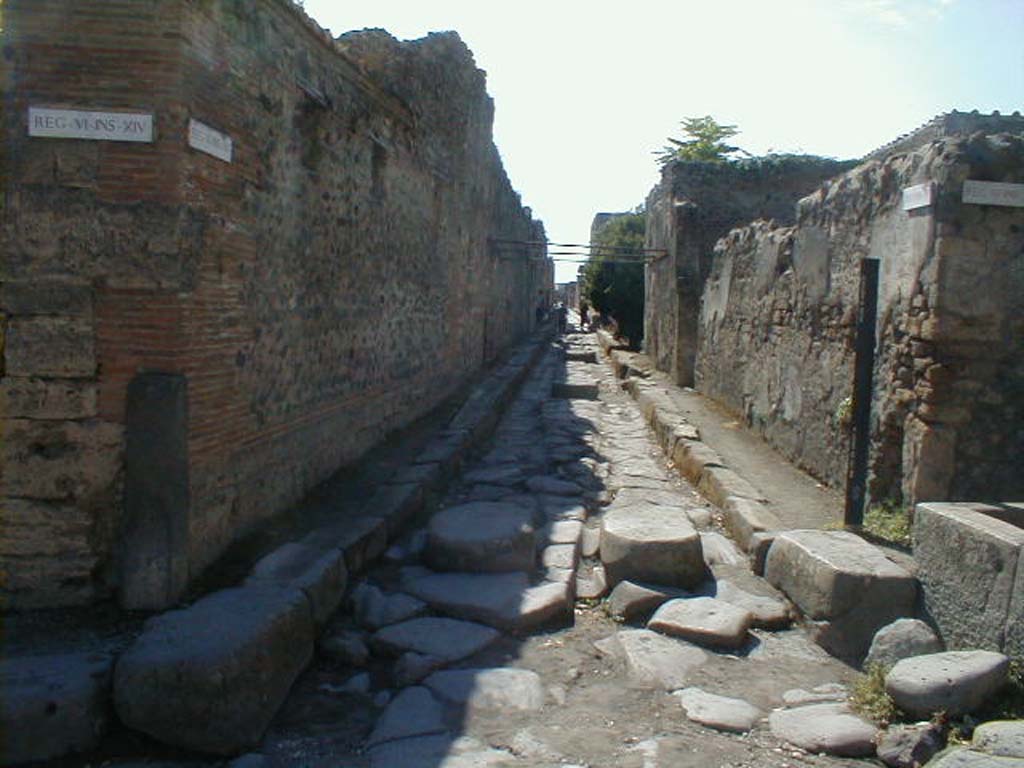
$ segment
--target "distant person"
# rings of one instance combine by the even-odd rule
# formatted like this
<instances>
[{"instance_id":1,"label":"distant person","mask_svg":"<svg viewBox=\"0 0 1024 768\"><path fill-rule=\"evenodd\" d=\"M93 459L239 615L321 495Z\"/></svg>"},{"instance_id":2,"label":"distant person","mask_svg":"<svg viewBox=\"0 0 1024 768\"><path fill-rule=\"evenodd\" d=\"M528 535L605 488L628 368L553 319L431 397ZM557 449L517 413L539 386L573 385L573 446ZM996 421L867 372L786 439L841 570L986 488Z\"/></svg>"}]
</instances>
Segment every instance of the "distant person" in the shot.
<instances>
[{"instance_id":1,"label":"distant person","mask_svg":"<svg viewBox=\"0 0 1024 768\"><path fill-rule=\"evenodd\" d=\"M559 334L565 334L567 323L567 308L564 303L559 303L555 309Z\"/></svg>"},{"instance_id":2,"label":"distant person","mask_svg":"<svg viewBox=\"0 0 1024 768\"><path fill-rule=\"evenodd\" d=\"M579 309L581 321L581 328L584 332L589 330L589 305L585 300L581 299L579 303Z\"/></svg>"}]
</instances>

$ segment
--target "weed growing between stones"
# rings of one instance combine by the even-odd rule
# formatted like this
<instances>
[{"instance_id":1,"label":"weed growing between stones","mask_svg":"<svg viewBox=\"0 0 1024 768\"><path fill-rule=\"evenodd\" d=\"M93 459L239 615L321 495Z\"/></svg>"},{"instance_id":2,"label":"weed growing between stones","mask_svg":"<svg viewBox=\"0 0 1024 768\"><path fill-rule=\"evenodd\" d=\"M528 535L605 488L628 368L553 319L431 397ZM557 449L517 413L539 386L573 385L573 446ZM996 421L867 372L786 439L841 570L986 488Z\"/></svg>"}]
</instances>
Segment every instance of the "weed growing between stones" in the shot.
<instances>
[{"instance_id":1,"label":"weed growing between stones","mask_svg":"<svg viewBox=\"0 0 1024 768\"><path fill-rule=\"evenodd\" d=\"M863 527L866 532L880 539L902 547L909 547L911 543L911 513L910 509L890 500L871 506L865 515L863 523Z\"/></svg>"},{"instance_id":2,"label":"weed growing between stones","mask_svg":"<svg viewBox=\"0 0 1024 768\"><path fill-rule=\"evenodd\" d=\"M853 709L858 713L883 726L887 725L897 719L899 712L894 702L885 689L885 678L889 668L884 665L880 664L870 664L854 685L851 701Z\"/></svg>"}]
</instances>

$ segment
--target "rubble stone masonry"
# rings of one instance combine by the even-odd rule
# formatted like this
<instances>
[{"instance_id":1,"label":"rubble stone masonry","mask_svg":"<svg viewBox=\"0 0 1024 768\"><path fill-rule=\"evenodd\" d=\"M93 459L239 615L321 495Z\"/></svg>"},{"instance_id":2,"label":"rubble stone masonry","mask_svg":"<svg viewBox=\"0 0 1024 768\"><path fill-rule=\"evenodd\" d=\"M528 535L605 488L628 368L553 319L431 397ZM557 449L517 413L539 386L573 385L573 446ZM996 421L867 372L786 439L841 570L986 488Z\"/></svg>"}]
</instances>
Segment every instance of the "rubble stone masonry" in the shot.
<instances>
[{"instance_id":1,"label":"rubble stone masonry","mask_svg":"<svg viewBox=\"0 0 1024 768\"><path fill-rule=\"evenodd\" d=\"M874 501L1011 500L1024 496L1020 458L1024 449L1024 207L963 203L965 180L1024 184L1024 138L1016 134L977 135L940 138L916 149L872 160L829 182L800 202L795 227L776 227L760 221L733 231L718 243L702 299L696 377L697 388L736 411L786 455L832 486L844 487L850 436L846 417L852 389L860 261L866 257L880 260L878 327L872 423L871 496ZM904 188L932 184L933 202L906 211L901 203Z\"/></svg>"},{"instance_id":2,"label":"rubble stone masonry","mask_svg":"<svg viewBox=\"0 0 1024 768\"><path fill-rule=\"evenodd\" d=\"M286 0L8 0L3 12L3 205L0 234L3 367L0 390L3 438L0 594L9 608L79 604L130 591L126 582L141 578L141 598L129 607L163 607L242 532L299 499L309 488L391 432L439 404L531 326L538 291L550 291L550 261L494 249L488 238L543 241L543 230L513 192L490 136L494 108L469 51L452 32L401 44L379 30L332 39ZM153 142L123 142L29 136L29 107L152 114ZM186 489L179 505L151 478L126 478L124 447L136 438L151 448L183 428L185 458L167 484ZM141 386L135 408L127 407L130 383L151 375L165 376L184 424L146 416L162 391ZM231 138L231 162L188 145L190 119ZM168 517L163 527L153 524L153 509Z\"/></svg>"}]
</instances>

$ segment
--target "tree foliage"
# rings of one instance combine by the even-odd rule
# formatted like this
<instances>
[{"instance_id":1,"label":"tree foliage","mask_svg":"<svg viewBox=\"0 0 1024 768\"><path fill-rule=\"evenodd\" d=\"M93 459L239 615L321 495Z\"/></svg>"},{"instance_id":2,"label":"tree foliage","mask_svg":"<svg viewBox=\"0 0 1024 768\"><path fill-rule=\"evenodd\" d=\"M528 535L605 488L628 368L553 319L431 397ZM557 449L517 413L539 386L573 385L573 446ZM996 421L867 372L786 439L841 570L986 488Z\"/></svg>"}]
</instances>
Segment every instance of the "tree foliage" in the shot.
<instances>
[{"instance_id":1,"label":"tree foliage","mask_svg":"<svg viewBox=\"0 0 1024 768\"><path fill-rule=\"evenodd\" d=\"M726 144L725 140L738 134L737 126L720 124L710 116L685 118L681 122L683 137L679 139L668 137L668 143L656 154L659 165L664 165L676 160L708 162L717 163L727 162L733 159L730 155L744 152L737 147Z\"/></svg>"},{"instance_id":2,"label":"tree foliage","mask_svg":"<svg viewBox=\"0 0 1024 768\"><path fill-rule=\"evenodd\" d=\"M643 337L644 291L644 267L642 253L645 234L645 212L640 208L634 212L615 217L597 235L591 257L583 268L582 294L594 310L614 319L622 335L629 339L631 346L638 348Z\"/></svg>"}]
</instances>

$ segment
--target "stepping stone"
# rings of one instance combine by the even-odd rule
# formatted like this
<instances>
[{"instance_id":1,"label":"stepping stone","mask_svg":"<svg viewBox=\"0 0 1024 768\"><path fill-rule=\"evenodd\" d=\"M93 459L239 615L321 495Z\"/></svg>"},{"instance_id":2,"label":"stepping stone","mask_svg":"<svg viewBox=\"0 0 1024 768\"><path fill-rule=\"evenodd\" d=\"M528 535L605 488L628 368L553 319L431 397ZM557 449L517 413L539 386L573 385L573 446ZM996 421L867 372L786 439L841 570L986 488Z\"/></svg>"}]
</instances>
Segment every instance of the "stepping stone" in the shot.
<instances>
[{"instance_id":1,"label":"stepping stone","mask_svg":"<svg viewBox=\"0 0 1024 768\"><path fill-rule=\"evenodd\" d=\"M644 619L652 613L661 605L669 600L680 597L690 596L678 590L661 588L650 585L637 584L631 581L622 581L614 587L610 595L606 606L610 615L628 622Z\"/></svg>"},{"instance_id":2,"label":"stepping stone","mask_svg":"<svg viewBox=\"0 0 1024 768\"><path fill-rule=\"evenodd\" d=\"M866 669L869 665L875 664L891 667L902 659L941 652L943 648L942 643L929 625L917 619L904 618L896 621L878 630L874 637L863 665Z\"/></svg>"},{"instance_id":3,"label":"stepping stone","mask_svg":"<svg viewBox=\"0 0 1024 768\"><path fill-rule=\"evenodd\" d=\"M826 703L773 711L769 717L770 729L775 736L787 742L810 752L849 757L867 757L875 754L875 738L877 730L875 726L854 715L846 704Z\"/></svg>"},{"instance_id":4,"label":"stepping stone","mask_svg":"<svg viewBox=\"0 0 1024 768\"><path fill-rule=\"evenodd\" d=\"M425 555L428 564L439 570L481 572L530 571L534 565L535 550L534 527L531 513L521 506L496 502L475 502L442 510L433 516L428 526L428 542Z\"/></svg>"},{"instance_id":5,"label":"stepping stone","mask_svg":"<svg viewBox=\"0 0 1024 768\"><path fill-rule=\"evenodd\" d=\"M783 602L767 596L753 594L742 589L730 581L722 579L714 583L706 593L701 589L702 594L724 601L749 612L753 618L750 626L772 630L782 629L790 625L792 619L789 607Z\"/></svg>"},{"instance_id":6,"label":"stepping stone","mask_svg":"<svg viewBox=\"0 0 1024 768\"><path fill-rule=\"evenodd\" d=\"M670 600L659 607L647 624L649 629L710 647L736 649L746 643L752 618L749 612L723 601L708 596Z\"/></svg>"},{"instance_id":7,"label":"stepping stone","mask_svg":"<svg viewBox=\"0 0 1024 768\"><path fill-rule=\"evenodd\" d=\"M944 711L953 718L973 712L988 702L1008 682L1009 658L996 652L978 650L974 651L953 651L913 657L899 661L886 676L886 690L896 705L911 715L925 719L940 711Z\"/></svg>"},{"instance_id":8,"label":"stepping stone","mask_svg":"<svg viewBox=\"0 0 1024 768\"><path fill-rule=\"evenodd\" d=\"M434 656L450 663L460 660L481 650L499 637L500 633L493 628L455 619L436 617L424 617L385 627L373 634L372 643L396 655L409 651Z\"/></svg>"},{"instance_id":9,"label":"stepping stone","mask_svg":"<svg viewBox=\"0 0 1024 768\"><path fill-rule=\"evenodd\" d=\"M657 686L669 691L685 687L692 671L706 662L709 657L703 650L684 641L667 637L646 629L622 630L614 635L624 655L630 676L636 683L646 686Z\"/></svg>"},{"instance_id":10,"label":"stepping stone","mask_svg":"<svg viewBox=\"0 0 1024 768\"><path fill-rule=\"evenodd\" d=\"M917 593L917 582L909 573L885 557L882 551L852 533L841 531L797 530L778 534L767 555L765 577L768 582L785 593L809 619L819 622L811 631L816 641L832 654L846 659L863 657L876 631L898 618L913 615Z\"/></svg>"},{"instance_id":11,"label":"stepping stone","mask_svg":"<svg viewBox=\"0 0 1024 768\"><path fill-rule=\"evenodd\" d=\"M679 699L688 719L717 730L741 733L749 732L764 715L763 711L743 700L716 695L691 686L673 694Z\"/></svg>"},{"instance_id":12,"label":"stepping stone","mask_svg":"<svg viewBox=\"0 0 1024 768\"><path fill-rule=\"evenodd\" d=\"M558 618L571 617L572 605L570 588L567 583L546 583L531 587L525 574L521 572L497 574L434 573L419 568L426 573L408 573L412 569L404 569L407 573L407 589L439 611L455 617L478 621L500 629L515 631L531 629Z\"/></svg>"},{"instance_id":13,"label":"stepping stone","mask_svg":"<svg viewBox=\"0 0 1024 768\"><path fill-rule=\"evenodd\" d=\"M535 493L546 494L558 496L578 496L582 490L578 484L547 475L538 475L530 478L526 481L526 485L529 490Z\"/></svg>"},{"instance_id":14,"label":"stepping stone","mask_svg":"<svg viewBox=\"0 0 1024 768\"><path fill-rule=\"evenodd\" d=\"M7 658L0 662L0 690L2 694L0 705L0 762L5 765L56 758L72 752L84 752L96 747L107 728L109 718L112 659L104 654L83 654L70 654Z\"/></svg>"},{"instance_id":15,"label":"stepping stone","mask_svg":"<svg viewBox=\"0 0 1024 768\"><path fill-rule=\"evenodd\" d=\"M704 579L704 566L700 537L686 516L679 511L660 506L646 504L629 507L613 505L605 514L602 520L600 555L607 571L610 583L616 584L622 580L643 581L681 587L693 587Z\"/></svg>"},{"instance_id":16,"label":"stepping stone","mask_svg":"<svg viewBox=\"0 0 1024 768\"><path fill-rule=\"evenodd\" d=\"M382 743L410 737L444 733L443 714L442 708L427 688L419 686L403 689L390 703L378 720L367 742L367 746L371 748Z\"/></svg>"},{"instance_id":17,"label":"stepping stone","mask_svg":"<svg viewBox=\"0 0 1024 768\"><path fill-rule=\"evenodd\" d=\"M529 670L513 668L493 668L489 669L470 669L446 670L433 673L423 683L443 702L461 707L468 711L532 711L540 709L544 703L544 690L540 676Z\"/></svg>"},{"instance_id":18,"label":"stepping stone","mask_svg":"<svg viewBox=\"0 0 1024 768\"><path fill-rule=\"evenodd\" d=\"M126 725L172 745L215 754L236 754L256 746L293 684L313 655L314 627L310 605L304 594L297 589L266 586L248 586L214 592L185 609L166 612L147 621L143 632L119 658L114 671L114 699L119 718Z\"/></svg>"},{"instance_id":19,"label":"stepping stone","mask_svg":"<svg viewBox=\"0 0 1024 768\"><path fill-rule=\"evenodd\" d=\"M373 630L418 616L424 613L427 607L422 601L403 593L386 594L373 585L362 581L352 592L349 598L355 619L360 625Z\"/></svg>"}]
</instances>

